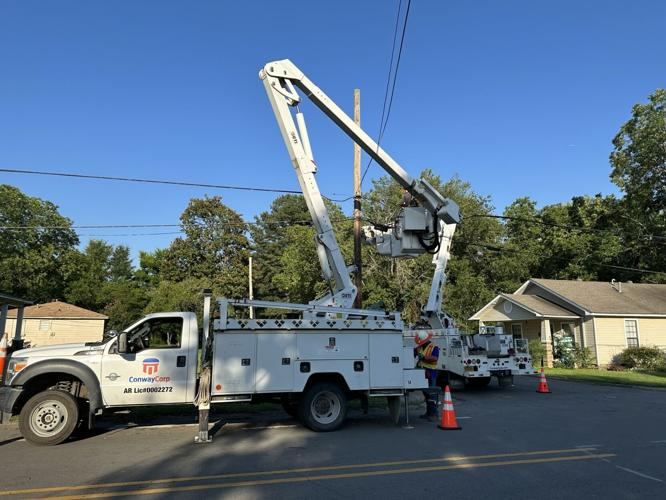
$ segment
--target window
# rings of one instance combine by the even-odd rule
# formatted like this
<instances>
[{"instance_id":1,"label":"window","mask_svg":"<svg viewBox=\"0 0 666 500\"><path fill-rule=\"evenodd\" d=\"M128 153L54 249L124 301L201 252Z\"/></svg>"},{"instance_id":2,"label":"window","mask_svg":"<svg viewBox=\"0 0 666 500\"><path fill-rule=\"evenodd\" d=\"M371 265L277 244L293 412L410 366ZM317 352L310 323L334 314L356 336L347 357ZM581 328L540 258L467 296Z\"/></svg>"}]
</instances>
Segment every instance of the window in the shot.
<instances>
[{"instance_id":1,"label":"window","mask_svg":"<svg viewBox=\"0 0 666 500\"><path fill-rule=\"evenodd\" d=\"M142 323L133 330L128 333L128 342L131 352L138 352L145 349L179 348L181 345L181 340L183 323L183 319L179 317L165 318L153 318Z\"/></svg>"},{"instance_id":2,"label":"window","mask_svg":"<svg viewBox=\"0 0 666 500\"><path fill-rule=\"evenodd\" d=\"M639 345L637 320L625 320L625 330L626 342L628 347L638 347Z\"/></svg>"},{"instance_id":3,"label":"window","mask_svg":"<svg viewBox=\"0 0 666 500\"><path fill-rule=\"evenodd\" d=\"M513 336L514 339L522 339L522 324L518 323L513 323L515 324L511 324L511 332Z\"/></svg>"},{"instance_id":4,"label":"window","mask_svg":"<svg viewBox=\"0 0 666 500\"><path fill-rule=\"evenodd\" d=\"M39 323L39 331L44 332L48 332L51 328L51 320L40 320Z\"/></svg>"}]
</instances>

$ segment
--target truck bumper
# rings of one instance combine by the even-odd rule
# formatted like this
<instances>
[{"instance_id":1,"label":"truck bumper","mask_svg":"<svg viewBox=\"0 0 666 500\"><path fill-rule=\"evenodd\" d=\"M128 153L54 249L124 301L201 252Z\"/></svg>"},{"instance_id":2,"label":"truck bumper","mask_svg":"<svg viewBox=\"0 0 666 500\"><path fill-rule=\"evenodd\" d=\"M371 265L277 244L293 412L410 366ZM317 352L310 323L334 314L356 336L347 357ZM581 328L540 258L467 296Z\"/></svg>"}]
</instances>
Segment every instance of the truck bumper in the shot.
<instances>
[{"instance_id":1,"label":"truck bumper","mask_svg":"<svg viewBox=\"0 0 666 500\"><path fill-rule=\"evenodd\" d=\"M12 415L12 410L16 401L21 393L23 389L6 386L0 386L0 424L7 424Z\"/></svg>"}]
</instances>

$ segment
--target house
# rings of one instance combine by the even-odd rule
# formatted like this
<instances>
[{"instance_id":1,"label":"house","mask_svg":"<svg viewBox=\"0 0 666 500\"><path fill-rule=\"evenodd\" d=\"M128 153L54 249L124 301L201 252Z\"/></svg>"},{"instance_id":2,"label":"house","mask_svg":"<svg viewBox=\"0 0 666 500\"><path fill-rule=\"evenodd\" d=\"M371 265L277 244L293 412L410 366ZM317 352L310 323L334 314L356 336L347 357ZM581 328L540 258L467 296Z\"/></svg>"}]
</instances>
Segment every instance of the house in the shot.
<instances>
[{"instance_id":1,"label":"house","mask_svg":"<svg viewBox=\"0 0 666 500\"><path fill-rule=\"evenodd\" d=\"M57 301L29 306L23 308L22 323L20 330L22 338L28 346L35 347L56 344L98 341L102 339L107 316L65 302ZM7 316L6 332L15 332L17 317L17 309L9 309Z\"/></svg>"},{"instance_id":2,"label":"house","mask_svg":"<svg viewBox=\"0 0 666 500\"><path fill-rule=\"evenodd\" d=\"M501 293L472 316L469 320L477 320L482 324L500 324L515 337L529 339L540 339L546 350L546 364L550 367L564 346L575 345L589 348L597 365L601 367L609 365L614 356L629 346L657 346L666 349L666 284L637 284L633 283L580 281L541 279L529 279L512 294Z\"/></svg>"}]
</instances>

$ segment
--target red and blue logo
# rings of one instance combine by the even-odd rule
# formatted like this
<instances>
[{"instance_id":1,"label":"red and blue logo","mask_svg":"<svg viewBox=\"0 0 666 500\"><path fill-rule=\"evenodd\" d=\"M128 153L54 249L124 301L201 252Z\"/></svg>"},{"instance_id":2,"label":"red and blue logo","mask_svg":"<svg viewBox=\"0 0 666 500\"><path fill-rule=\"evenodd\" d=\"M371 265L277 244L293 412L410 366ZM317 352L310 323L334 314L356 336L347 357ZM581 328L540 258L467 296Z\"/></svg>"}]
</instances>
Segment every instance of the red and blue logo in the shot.
<instances>
[{"instance_id":1,"label":"red and blue logo","mask_svg":"<svg viewBox=\"0 0 666 500\"><path fill-rule=\"evenodd\" d=\"M143 361L143 373L150 375L156 374L158 372L159 364L159 358L145 358Z\"/></svg>"}]
</instances>

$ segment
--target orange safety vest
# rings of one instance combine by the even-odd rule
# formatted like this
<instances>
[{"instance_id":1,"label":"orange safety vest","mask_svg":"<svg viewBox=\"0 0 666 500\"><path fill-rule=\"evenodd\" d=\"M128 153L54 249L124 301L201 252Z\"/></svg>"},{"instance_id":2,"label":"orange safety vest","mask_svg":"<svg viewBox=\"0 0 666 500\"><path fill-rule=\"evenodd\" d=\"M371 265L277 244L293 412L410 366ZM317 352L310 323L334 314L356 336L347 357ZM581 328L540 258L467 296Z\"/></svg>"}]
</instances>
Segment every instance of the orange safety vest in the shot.
<instances>
[{"instance_id":1,"label":"orange safety vest","mask_svg":"<svg viewBox=\"0 0 666 500\"><path fill-rule=\"evenodd\" d=\"M435 347L432 343L428 343L424 346L422 345L417 348L417 352L420 352L424 357L428 357L432 356L432 353ZM419 359L417 365L419 368L434 369L438 368L436 363L425 362L425 360Z\"/></svg>"}]
</instances>

